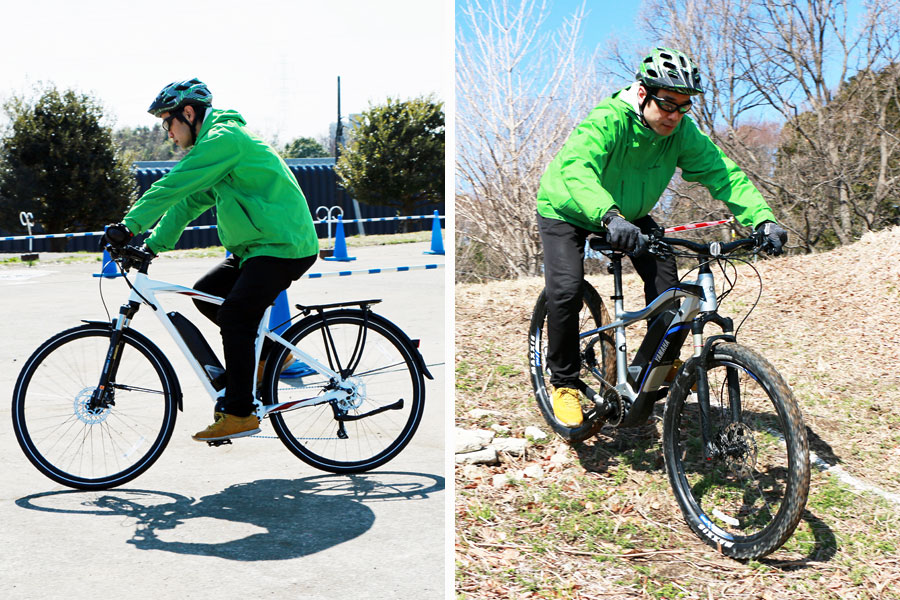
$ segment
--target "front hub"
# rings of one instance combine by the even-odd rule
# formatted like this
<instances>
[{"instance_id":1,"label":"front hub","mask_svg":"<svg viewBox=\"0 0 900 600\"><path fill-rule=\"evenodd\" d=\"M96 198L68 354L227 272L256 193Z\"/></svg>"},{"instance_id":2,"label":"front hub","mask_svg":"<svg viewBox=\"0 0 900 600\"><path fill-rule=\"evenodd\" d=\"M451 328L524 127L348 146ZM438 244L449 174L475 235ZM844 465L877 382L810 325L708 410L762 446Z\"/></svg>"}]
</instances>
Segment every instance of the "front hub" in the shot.
<instances>
[{"instance_id":1,"label":"front hub","mask_svg":"<svg viewBox=\"0 0 900 600\"><path fill-rule=\"evenodd\" d=\"M92 407L92 401L96 388L94 387L87 387L80 391L76 396L74 400L74 415L82 422L89 425L93 425L105 422L108 417L111 410L111 404L104 402L102 406L98 406Z\"/></svg>"}]
</instances>

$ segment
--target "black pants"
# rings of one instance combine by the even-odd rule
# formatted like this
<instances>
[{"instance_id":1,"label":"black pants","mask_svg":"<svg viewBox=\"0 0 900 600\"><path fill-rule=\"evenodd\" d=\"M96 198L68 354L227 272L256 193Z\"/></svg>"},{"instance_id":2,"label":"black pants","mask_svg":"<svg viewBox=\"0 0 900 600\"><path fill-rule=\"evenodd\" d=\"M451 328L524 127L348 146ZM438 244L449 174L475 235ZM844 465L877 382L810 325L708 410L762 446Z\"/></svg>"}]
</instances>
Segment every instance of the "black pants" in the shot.
<instances>
[{"instance_id":1,"label":"black pants","mask_svg":"<svg viewBox=\"0 0 900 600\"><path fill-rule=\"evenodd\" d=\"M254 394L252 387L254 371L256 367L254 349L258 327L267 307L273 303L279 294L305 273L315 262L317 255L298 259L287 259L264 256L249 258L240 266L240 259L232 254L198 280L194 287L201 291L222 297L225 301L221 306L194 300L199 311L219 326L221 331L226 373L226 392L224 400L225 413L243 417L252 414Z\"/></svg>"},{"instance_id":2,"label":"black pants","mask_svg":"<svg viewBox=\"0 0 900 600\"><path fill-rule=\"evenodd\" d=\"M551 383L557 387L576 387L580 372L579 315L582 305L581 281L584 277L584 248L589 231L560 220L537 216L544 252L545 291L547 298L547 333L548 349L546 361L551 373ZM674 257L661 262L652 256L646 255L636 259L632 257L632 263L643 281L645 300L648 304L661 293L678 282L677 269ZM646 234L658 226L651 217L645 216L633 222Z\"/></svg>"}]
</instances>

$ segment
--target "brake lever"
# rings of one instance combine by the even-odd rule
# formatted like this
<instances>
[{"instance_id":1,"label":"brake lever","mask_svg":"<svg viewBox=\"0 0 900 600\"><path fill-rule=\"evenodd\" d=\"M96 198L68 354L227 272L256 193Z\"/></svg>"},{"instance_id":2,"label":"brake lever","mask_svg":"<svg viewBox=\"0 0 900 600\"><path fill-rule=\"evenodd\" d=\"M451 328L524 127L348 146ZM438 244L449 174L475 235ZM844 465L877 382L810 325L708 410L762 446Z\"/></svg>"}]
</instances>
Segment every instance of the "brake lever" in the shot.
<instances>
[{"instance_id":1,"label":"brake lever","mask_svg":"<svg viewBox=\"0 0 900 600\"><path fill-rule=\"evenodd\" d=\"M652 235L647 238L646 253L650 254L657 257L661 260L666 260L671 256L672 252L671 246L655 236Z\"/></svg>"}]
</instances>

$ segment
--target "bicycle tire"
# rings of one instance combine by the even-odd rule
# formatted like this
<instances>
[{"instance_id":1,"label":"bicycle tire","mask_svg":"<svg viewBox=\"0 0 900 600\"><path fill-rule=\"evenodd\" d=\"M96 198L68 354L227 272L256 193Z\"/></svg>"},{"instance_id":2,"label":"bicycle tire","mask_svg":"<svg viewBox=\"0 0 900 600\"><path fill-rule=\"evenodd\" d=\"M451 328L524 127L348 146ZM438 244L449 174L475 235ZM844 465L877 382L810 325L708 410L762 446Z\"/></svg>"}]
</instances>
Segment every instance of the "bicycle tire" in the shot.
<instances>
[{"instance_id":1,"label":"bicycle tire","mask_svg":"<svg viewBox=\"0 0 900 600\"><path fill-rule=\"evenodd\" d=\"M110 343L111 329L107 324L88 324L61 332L43 343L26 362L15 384L12 405L12 419L17 440L30 462L44 475L65 486L85 490L104 490L124 484L147 470L163 452L173 432L180 392L171 364L157 347L140 333L125 329L119 365L114 384L114 404L97 413L87 410L87 404L99 381ZM147 402L148 397L161 396L161 402Z\"/></svg>"},{"instance_id":2,"label":"bicycle tire","mask_svg":"<svg viewBox=\"0 0 900 600\"><path fill-rule=\"evenodd\" d=\"M283 335L286 340L334 370L338 371L335 359L339 359L341 368L347 369L361 327L366 326L366 335L358 364L349 376L359 391L344 408L350 418L370 414L357 420L343 421L345 438L341 437L341 428L335 412L336 401L280 412L269 413L276 434L291 452L311 466L331 473L361 473L381 466L396 456L411 440L422 418L425 399L424 376L418 362L417 350L407 336L386 318L358 309L342 309L308 317L288 329ZM270 352L263 378L263 402L268 405L309 398L326 391L333 383L320 373L313 373L296 380L279 378L280 368L290 350L278 343ZM369 414L374 410L395 404L402 399L402 407ZM333 344L333 355L327 349L329 334Z\"/></svg>"},{"instance_id":3,"label":"bicycle tire","mask_svg":"<svg viewBox=\"0 0 900 600\"><path fill-rule=\"evenodd\" d=\"M569 427L555 418L552 403L552 394L548 388L550 374L546 360L547 305L546 292L542 290L536 303L529 328L529 356L530 374L535 398L544 419L554 432L567 441L574 443L588 439L599 431L603 424L600 420L586 420L578 427ZM579 331L604 325L610 323L609 314L599 294L589 282L582 280L582 307L579 320ZM616 363L614 341L609 332L602 332L599 339L600 358L598 362L604 380L615 385ZM587 378L590 373L582 366L582 378ZM586 342L582 341L580 346L583 352ZM590 406L585 405L582 410L589 410Z\"/></svg>"},{"instance_id":4,"label":"bicycle tire","mask_svg":"<svg viewBox=\"0 0 900 600\"><path fill-rule=\"evenodd\" d=\"M663 443L667 474L686 523L703 541L728 556L739 559L754 559L767 555L782 546L793 533L801 518L808 497L810 470L807 437L800 410L787 384L770 363L753 351L734 343L719 343L711 350L708 363L711 433L727 451L725 456L704 459L700 429L699 407L690 389L696 383L699 358L690 359L675 380L666 402L663 423ZM740 417L735 425L730 400L739 389Z\"/></svg>"}]
</instances>

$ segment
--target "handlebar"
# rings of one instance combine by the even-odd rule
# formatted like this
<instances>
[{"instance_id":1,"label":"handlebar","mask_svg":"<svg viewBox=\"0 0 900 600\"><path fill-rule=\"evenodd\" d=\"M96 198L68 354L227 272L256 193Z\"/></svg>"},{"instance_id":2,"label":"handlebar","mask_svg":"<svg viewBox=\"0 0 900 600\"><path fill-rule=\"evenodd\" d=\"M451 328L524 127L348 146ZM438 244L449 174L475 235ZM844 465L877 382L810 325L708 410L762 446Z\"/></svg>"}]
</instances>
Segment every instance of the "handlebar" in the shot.
<instances>
[{"instance_id":1,"label":"handlebar","mask_svg":"<svg viewBox=\"0 0 900 600\"><path fill-rule=\"evenodd\" d=\"M154 254L134 245L128 245L116 246L112 244L107 244L105 248L112 259L119 264L122 270L126 272L132 268L137 268L139 272L146 273L150 262L155 258Z\"/></svg>"},{"instance_id":2,"label":"handlebar","mask_svg":"<svg viewBox=\"0 0 900 600\"><path fill-rule=\"evenodd\" d=\"M726 242L711 242L703 243L677 238L671 238L655 234L647 235L641 234L637 248L629 255L637 257L646 253L662 257L669 255L673 252L672 246L684 247L699 256L712 258L729 254L741 248L750 247L757 249L764 249L765 236L758 232L750 237ZM589 241L590 248L599 252L622 252L613 248L602 236L592 236Z\"/></svg>"}]
</instances>

